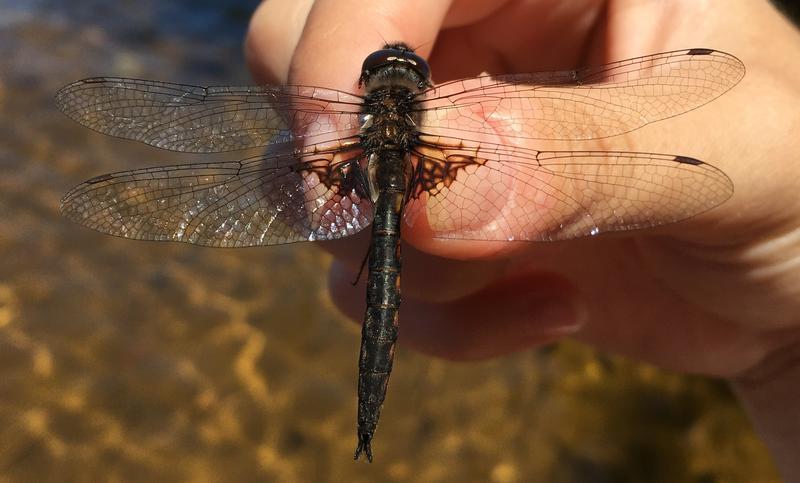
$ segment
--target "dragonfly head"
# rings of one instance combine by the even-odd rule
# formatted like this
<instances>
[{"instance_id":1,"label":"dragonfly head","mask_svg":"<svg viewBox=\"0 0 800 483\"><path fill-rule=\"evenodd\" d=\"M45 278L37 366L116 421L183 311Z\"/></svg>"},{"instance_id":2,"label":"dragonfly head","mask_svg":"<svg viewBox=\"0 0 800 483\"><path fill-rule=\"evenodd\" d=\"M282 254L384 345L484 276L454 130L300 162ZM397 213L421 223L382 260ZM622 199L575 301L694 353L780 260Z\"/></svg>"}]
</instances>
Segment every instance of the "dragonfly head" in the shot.
<instances>
[{"instance_id":1,"label":"dragonfly head","mask_svg":"<svg viewBox=\"0 0 800 483\"><path fill-rule=\"evenodd\" d=\"M427 62L404 43L397 43L385 44L383 49L374 52L367 56L363 64L359 84L365 86L369 90L387 84L391 81L395 82L400 81L406 83L411 88L418 90L431 86L430 79L430 69Z\"/></svg>"}]
</instances>

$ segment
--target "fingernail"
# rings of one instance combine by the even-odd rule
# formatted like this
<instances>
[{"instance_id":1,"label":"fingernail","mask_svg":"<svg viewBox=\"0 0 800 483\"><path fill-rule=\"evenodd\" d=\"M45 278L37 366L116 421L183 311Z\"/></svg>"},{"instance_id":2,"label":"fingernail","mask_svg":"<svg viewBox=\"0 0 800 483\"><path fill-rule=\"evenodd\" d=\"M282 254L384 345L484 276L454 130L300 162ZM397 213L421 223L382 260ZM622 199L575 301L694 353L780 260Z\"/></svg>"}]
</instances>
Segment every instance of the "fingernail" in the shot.
<instances>
[{"instance_id":1,"label":"fingernail","mask_svg":"<svg viewBox=\"0 0 800 483\"><path fill-rule=\"evenodd\" d=\"M584 318L577 307L575 302L560 296L554 296L542 298L534 296L521 300L517 307L519 320L521 321L520 328L523 332L521 336L529 337L556 336L568 336L577 332L584 326Z\"/></svg>"}]
</instances>

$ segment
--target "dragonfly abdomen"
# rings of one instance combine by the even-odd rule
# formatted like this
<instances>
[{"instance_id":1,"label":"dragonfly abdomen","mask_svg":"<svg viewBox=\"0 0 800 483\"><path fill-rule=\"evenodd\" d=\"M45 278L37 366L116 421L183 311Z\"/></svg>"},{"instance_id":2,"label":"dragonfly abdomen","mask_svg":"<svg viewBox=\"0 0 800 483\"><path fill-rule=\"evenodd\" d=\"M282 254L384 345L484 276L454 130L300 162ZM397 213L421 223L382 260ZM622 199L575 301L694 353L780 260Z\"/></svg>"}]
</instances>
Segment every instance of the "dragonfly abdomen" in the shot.
<instances>
[{"instance_id":1,"label":"dragonfly abdomen","mask_svg":"<svg viewBox=\"0 0 800 483\"><path fill-rule=\"evenodd\" d=\"M405 157L402 151L391 151L377 152L375 179L379 193L375 202L371 244L368 264L367 305L363 327L359 363L358 445L354 457L358 458L363 451L370 462L372 458L370 443L376 428L391 372L398 327L398 312L401 301L400 286L401 259L400 238L401 217L406 197Z\"/></svg>"}]
</instances>

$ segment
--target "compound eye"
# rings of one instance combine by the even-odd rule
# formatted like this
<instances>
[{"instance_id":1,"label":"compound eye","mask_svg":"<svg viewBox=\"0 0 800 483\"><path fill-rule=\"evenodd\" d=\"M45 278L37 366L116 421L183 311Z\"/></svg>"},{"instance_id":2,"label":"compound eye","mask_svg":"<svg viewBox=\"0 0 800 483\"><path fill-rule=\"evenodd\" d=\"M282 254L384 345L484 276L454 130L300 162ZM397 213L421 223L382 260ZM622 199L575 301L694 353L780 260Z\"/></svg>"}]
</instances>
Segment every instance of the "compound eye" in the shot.
<instances>
[{"instance_id":1,"label":"compound eye","mask_svg":"<svg viewBox=\"0 0 800 483\"><path fill-rule=\"evenodd\" d=\"M362 72L369 71L373 71L379 67L386 65L390 63L390 58L395 58L400 53L394 49L383 49L374 52L367 56L362 65Z\"/></svg>"},{"instance_id":2,"label":"compound eye","mask_svg":"<svg viewBox=\"0 0 800 483\"><path fill-rule=\"evenodd\" d=\"M404 52L404 56L405 60L417 73L421 75L423 79L428 80L430 76L430 69L426 60L412 52Z\"/></svg>"}]
</instances>

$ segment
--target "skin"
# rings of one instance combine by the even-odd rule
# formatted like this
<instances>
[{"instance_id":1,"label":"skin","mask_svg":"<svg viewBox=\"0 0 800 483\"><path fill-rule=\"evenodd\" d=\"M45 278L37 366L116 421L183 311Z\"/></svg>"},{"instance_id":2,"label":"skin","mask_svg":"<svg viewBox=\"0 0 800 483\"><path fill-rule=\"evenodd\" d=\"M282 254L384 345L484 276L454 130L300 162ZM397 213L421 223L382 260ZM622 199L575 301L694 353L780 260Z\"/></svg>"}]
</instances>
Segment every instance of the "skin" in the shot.
<instances>
[{"instance_id":1,"label":"skin","mask_svg":"<svg viewBox=\"0 0 800 483\"><path fill-rule=\"evenodd\" d=\"M787 481L800 481L800 467L794 448L800 447L800 262L800 165L795 157L800 150L800 125L800 92L796 81L800 73L800 34L765 0L714 1L517 1L375 0L366 9L362 0L265 0L253 17L245 48L249 65L258 82L317 85L355 92L362 59L388 41L403 40L430 61L435 83L486 72L505 73L568 69L682 48L705 47L733 53L745 63L748 73L739 85L715 101L692 112L617 137L581 144L582 149L609 149L682 154L707 161L723 170L735 182L735 195L723 205L684 222L649 231L554 243L497 243L438 240L421 230L404 225L401 343L426 353L454 360L483 359L532 348L568 335L599 348L679 371L726 378L731 382ZM336 257L330 278L334 300L351 319L362 320L364 291L351 288L370 238L367 230L352 239L324 244Z\"/></svg>"}]
</instances>

